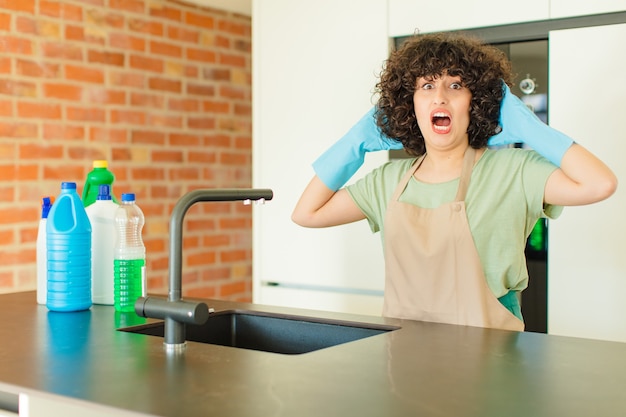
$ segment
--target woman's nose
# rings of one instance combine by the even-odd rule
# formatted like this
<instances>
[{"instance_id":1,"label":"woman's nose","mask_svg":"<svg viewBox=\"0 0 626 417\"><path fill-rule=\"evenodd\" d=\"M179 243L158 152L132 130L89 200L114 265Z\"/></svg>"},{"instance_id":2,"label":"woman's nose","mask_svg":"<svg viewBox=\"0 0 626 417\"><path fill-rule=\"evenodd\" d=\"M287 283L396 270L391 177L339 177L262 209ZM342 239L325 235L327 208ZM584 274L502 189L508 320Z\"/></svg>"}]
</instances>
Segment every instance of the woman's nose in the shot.
<instances>
[{"instance_id":1,"label":"woman's nose","mask_svg":"<svg viewBox=\"0 0 626 417\"><path fill-rule=\"evenodd\" d=\"M447 95L444 89L440 88L437 88L435 92L434 99L434 104L443 104L447 103Z\"/></svg>"}]
</instances>

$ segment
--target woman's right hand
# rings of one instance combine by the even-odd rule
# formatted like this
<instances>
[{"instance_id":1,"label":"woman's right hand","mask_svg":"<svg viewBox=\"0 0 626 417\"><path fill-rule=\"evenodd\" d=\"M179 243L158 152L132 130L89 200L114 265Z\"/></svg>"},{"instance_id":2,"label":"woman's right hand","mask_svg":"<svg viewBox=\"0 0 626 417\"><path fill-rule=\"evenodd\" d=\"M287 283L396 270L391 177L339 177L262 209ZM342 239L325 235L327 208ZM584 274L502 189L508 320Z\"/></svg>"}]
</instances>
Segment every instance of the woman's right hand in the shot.
<instances>
[{"instance_id":1,"label":"woman's right hand","mask_svg":"<svg viewBox=\"0 0 626 417\"><path fill-rule=\"evenodd\" d=\"M325 152L313 163L313 167L320 180L331 190L335 191L339 189L350 179L363 163L366 152L370 152L393 149L402 149L403 145L398 141L384 136L378 127L375 120L375 113L376 107L374 106L340 139Z\"/></svg>"}]
</instances>

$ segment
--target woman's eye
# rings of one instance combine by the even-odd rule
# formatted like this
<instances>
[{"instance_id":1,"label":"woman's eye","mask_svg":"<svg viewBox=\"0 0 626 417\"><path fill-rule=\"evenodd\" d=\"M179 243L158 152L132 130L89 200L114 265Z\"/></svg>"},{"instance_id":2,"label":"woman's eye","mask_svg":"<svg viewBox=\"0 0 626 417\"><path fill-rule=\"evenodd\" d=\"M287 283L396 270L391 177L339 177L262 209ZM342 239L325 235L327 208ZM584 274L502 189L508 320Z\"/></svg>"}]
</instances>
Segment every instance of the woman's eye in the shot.
<instances>
[{"instance_id":1,"label":"woman's eye","mask_svg":"<svg viewBox=\"0 0 626 417\"><path fill-rule=\"evenodd\" d=\"M462 85L459 83L452 83L451 86L452 89L458 90L462 88Z\"/></svg>"},{"instance_id":2,"label":"woman's eye","mask_svg":"<svg viewBox=\"0 0 626 417\"><path fill-rule=\"evenodd\" d=\"M421 88L427 90L434 88L432 87L434 86L430 83L424 83Z\"/></svg>"}]
</instances>

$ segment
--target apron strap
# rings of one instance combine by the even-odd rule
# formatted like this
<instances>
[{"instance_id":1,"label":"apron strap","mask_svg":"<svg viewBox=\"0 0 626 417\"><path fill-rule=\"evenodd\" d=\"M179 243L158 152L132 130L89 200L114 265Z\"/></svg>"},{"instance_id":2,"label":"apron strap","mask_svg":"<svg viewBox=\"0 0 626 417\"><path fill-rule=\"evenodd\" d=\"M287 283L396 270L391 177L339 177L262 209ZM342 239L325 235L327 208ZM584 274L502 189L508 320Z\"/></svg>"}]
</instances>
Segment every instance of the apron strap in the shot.
<instances>
[{"instance_id":1,"label":"apron strap","mask_svg":"<svg viewBox=\"0 0 626 417\"><path fill-rule=\"evenodd\" d=\"M393 201L397 201L415 172L419 168L425 157L426 153L418 158L415 162L407 171L404 176L399 183L394 192L391 199Z\"/></svg>"}]
</instances>

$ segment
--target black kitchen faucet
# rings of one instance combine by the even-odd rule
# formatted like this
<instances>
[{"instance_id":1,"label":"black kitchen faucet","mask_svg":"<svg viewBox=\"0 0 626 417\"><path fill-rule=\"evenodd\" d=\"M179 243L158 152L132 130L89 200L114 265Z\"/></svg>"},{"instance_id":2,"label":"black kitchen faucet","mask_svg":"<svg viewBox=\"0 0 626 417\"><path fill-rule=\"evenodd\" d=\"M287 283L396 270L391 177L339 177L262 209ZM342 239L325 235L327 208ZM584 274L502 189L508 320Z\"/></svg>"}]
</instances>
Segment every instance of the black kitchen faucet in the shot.
<instances>
[{"instance_id":1,"label":"black kitchen faucet","mask_svg":"<svg viewBox=\"0 0 626 417\"><path fill-rule=\"evenodd\" d=\"M179 199L172 212L170 223L169 287L168 299L146 296L138 299L135 304L135 311L140 317L164 319L164 346L168 352L178 352L183 351L186 345L185 338L185 328L186 324L200 325L205 323L209 316L209 309L205 302L198 302L186 301L182 299L182 258L183 222L185 214L192 205L198 202L233 201L242 201L249 204L253 201L262 203L273 198L273 193L271 189L200 189L188 193Z\"/></svg>"}]
</instances>

